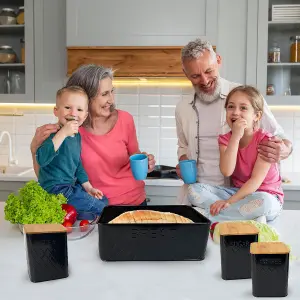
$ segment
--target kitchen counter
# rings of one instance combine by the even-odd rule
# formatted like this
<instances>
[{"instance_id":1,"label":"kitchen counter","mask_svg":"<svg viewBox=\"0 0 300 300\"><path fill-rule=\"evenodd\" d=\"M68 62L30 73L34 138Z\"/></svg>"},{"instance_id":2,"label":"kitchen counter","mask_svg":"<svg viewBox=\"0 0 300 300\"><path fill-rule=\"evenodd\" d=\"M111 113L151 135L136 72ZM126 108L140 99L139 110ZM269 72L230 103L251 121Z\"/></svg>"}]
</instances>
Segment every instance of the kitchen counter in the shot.
<instances>
[{"instance_id":1,"label":"kitchen counter","mask_svg":"<svg viewBox=\"0 0 300 300\"><path fill-rule=\"evenodd\" d=\"M183 182L180 178L180 180L176 179L147 179L145 180L144 180L146 185L149 186L161 186L180 187L182 184L183 186ZM292 182L288 183L283 183L282 185L284 190L300 190L300 173L285 173L287 174L283 174L283 178L287 178ZM9 181L26 182L30 180L36 180L36 176L33 170L21 176L9 176L11 175L0 174L0 181Z\"/></svg>"},{"instance_id":2,"label":"kitchen counter","mask_svg":"<svg viewBox=\"0 0 300 300\"><path fill-rule=\"evenodd\" d=\"M23 237L16 225L11 224L3 220L3 203L0 203L0 285L1 299L13 300L17 299L30 300L41 299L45 300L62 299L77 299L136 300L170 299L174 300L225 299L237 300L252 299L252 290L251 279L226 281L221 279L220 270L220 251L218 245L209 240L206 257L204 261L168 262L104 262L100 260L98 253L98 238L97 229L84 239L68 242L69 262L69 268L70 274L68 278L40 283L31 283L27 274L27 265ZM282 236L282 240L292 246L294 255L300 255L300 239L294 234L300 232L300 211L284 211L275 226ZM300 272L300 261L290 261L289 292L288 299L300 299L300 288L299 284Z\"/></svg>"}]
</instances>

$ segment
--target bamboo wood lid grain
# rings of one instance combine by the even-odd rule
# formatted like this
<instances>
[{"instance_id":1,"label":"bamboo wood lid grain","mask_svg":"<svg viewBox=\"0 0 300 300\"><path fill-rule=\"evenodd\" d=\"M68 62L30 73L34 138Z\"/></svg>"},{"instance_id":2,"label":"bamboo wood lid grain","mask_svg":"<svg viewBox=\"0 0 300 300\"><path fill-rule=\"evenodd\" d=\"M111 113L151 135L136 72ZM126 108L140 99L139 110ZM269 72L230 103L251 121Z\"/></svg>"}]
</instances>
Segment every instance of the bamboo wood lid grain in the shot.
<instances>
[{"instance_id":1,"label":"bamboo wood lid grain","mask_svg":"<svg viewBox=\"0 0 300 300\"><path fill-rule=\"evenodd\" d=\"M224 222L219 224L220 228L219 227L220 233L220 235L226 236L233 235L251 235L258 234L259 232L258 228L255 225L241 222Z\"/></svg>"},{"instance_id":2,"label":"bamboo wood lid grain","mask_svg":"<svg viewBox=\"0 0 300 300\"><path fill-rule=\"evenodd\" d=\"M287 246L287 245L281 242L255 242L250 244L250 253L253 254L287 254L291 251L290 250Z\"/></svg>"},{"instance_id":3,"label":"bamboo wood lid grain","mask_svg":"<svg viewBox=\"0 0 300 300\"><path fill-rule=\"evenodd\" d=\"M24 225L24 233L27 234L32 234L51 233L62 233L67 231L67 229L61 224L28 224Z\"/></svg>"}]
</instances>

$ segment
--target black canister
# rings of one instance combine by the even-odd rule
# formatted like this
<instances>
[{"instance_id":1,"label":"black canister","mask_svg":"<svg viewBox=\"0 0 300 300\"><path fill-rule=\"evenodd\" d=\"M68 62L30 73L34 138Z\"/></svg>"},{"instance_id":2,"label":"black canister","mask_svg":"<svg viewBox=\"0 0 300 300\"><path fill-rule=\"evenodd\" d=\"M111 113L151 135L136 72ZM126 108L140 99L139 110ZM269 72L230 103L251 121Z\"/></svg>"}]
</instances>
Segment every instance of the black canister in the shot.
<instances>
[{"instance_id":1,"label":"black canister","mask_svg":"<svg viewBox=\"0 0 300 300\"><path fill-rule=\"evenodd\" d=\"M227 280L243 279L247 279L251 278L251 264L250 247L251 243L258 241L258 229L254 225L242 222L225 222L219 224L220 228L220 242L221 264L221 275L222 279Z\"/></svg>"},{"instance_id":2,"label":"black canister","mask_svg":"<svg viewBox=\"0 0 300 300\"><path fill-rule=\"evenodd\" d=\"M39 282L60 279L68 277L68 261L67 238L66 228L59 224L29 224L24 226L24 234L26 249L29 279L33 282Z\"/></svg>"},{"instance_id":3,"label":"black canister","mask_svg":"<svg viewBox=\"0 0 300 300\"><path fill-rule=\"evenodd\" d=\"M256 297L284 297L288 295L288 285L289 263L289 254L290 250L284 243L278 242L260 242L258 243L253 243L250 250L251 254L252 285L252 294Z\"/></svg>"}]
</instances>

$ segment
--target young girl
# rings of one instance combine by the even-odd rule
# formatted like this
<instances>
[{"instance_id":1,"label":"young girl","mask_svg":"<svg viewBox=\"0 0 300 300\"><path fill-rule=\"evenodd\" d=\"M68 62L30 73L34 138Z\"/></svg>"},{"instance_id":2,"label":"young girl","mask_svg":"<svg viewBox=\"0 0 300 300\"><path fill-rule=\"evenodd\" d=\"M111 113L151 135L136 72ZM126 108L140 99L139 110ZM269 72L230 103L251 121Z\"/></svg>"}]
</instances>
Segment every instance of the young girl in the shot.
<instances>
[{"instance_id":1,"label":"young girl","mask_svg":"<svg viewBox=\"0 0 300 300\"><path fill-rule=\"evenodd\" d=\"M226 121L231 129L229 133L219 136L220 164L221 173L226 177L230 177L234 187L213 186L206 184L196 183L189 186L188 191L188 200L194 205L204 209L207 216L212 222L231 220L241 220L256 219L265 216L267 221L272 221L279 215L282 209L283 199L283 192L281 186L281 178L279 172L278 164L272 164L263 160L258 153L258 145L263 140L268 140L272 135L259 128L259 121L263 112L263 97L258 90L250 86L239 86L231 91L228 95L225 103L226 115Z\"/></svg>"}]
</instances>

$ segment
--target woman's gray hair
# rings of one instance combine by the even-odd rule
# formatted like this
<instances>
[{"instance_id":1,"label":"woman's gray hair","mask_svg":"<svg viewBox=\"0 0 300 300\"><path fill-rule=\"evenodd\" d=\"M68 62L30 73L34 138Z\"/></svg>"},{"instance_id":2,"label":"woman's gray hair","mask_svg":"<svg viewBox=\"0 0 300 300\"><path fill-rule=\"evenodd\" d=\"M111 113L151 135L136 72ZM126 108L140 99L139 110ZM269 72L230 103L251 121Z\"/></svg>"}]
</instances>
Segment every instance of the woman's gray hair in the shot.
<instances>
[{"instance_id":1,"label":"woman's gray hair","mask_svg":"<svg viewBox=\"0 0 300 300\"><path fill-rule=\"evenodd\" d=\"M90 64L88 65L84 65L75 70L66 83L66 87L71 86L78 86L84 89L87 94L90 101L94 99L98 94L99 90L100 81L108 77L113 80L113 73L112 69L97 65Z\"/></svg>"},{"instance_id":2,"label":"woman's gray hair","mask_svg":"<svg viewBox=\"0 0 300 300\"><path fill-rule=\"evenodd\" d=\"M183 63L185 59L196 59L200 57L207 50L210 52L213 62L215 62L217 57L215 52L210 42L206 40L202 40L198 38L188 43L181 51L181 57L182 63Z\"/></svg>"},{"instance_id":3,"label":"woman's gray hair","mask_svg":"<svg viewBox=\"0 0 300 300\"><path fill-rule=\"evenodd\" d=\"M113 73L112 69L103 66L92 64L88 64L90 65L85 65L81 66L73 72L66 84L66 87L73 86L78 86L82 88L86 93L88 97L89 101L89 113L83 125L84 126L92 126L90 110L90 105L92 100L98 95L99 89L100 81L106 78L113 80ZM111 106L111 111L115 110L115 106L113 103Z\"/></svg>"}]
</instances>

